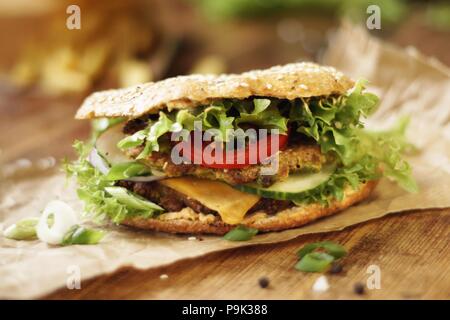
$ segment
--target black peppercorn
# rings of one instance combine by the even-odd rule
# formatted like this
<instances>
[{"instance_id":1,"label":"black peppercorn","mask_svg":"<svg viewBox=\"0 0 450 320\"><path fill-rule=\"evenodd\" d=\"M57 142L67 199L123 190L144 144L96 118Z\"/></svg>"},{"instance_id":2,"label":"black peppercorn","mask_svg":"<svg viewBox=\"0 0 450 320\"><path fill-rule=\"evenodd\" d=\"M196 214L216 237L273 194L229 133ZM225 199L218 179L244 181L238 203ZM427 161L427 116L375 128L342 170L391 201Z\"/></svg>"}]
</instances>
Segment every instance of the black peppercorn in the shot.
<instances>
[{"instance_id":1,"label":"black peppercorn","mask_svg":"<svg viewBox=\"0 0 450 320\"><path fill-rule=\"evenodd\" d=\"M343 268L341 264L334 262L336 263L333 263L329 271L332 274L337 274L341 272L342 272Z\"/></svg>"},{"instance_id":2,"label":"black peppercorn","mask_svg":"<svg viewBox=\"0 0 450 320\"><path fill-rule=\"evenodd\" d=\"M269 285L269 279L266 277L261 277L258 281L260 287L263 288L267 288Z\"/></svg>"},{"instance_id":3,"label":"black peppercorn","mask_svg":"<svg viewBox=\"0 0 450 320\"><path fill-rule=\"evenodd\" d=\"M365 294L364 293L365 289L363 284L359 282L354 285L354 292L359 295Z\"/></svg>"}]
</instances>

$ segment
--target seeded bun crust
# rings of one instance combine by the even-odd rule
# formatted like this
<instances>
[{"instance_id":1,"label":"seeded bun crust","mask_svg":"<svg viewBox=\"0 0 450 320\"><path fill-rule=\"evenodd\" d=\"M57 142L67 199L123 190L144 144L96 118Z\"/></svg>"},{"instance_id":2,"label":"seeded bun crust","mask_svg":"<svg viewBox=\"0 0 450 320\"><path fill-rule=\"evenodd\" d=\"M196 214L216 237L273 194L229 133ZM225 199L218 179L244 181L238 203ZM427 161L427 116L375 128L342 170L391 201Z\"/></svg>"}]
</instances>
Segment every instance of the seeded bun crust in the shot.
<instances>
[{"instance_id":1,"label":"seeded bun crust","mask_svg":"<svg viewBox=\"0 0 450 320\"><path fill-rule=\"evenodd\" d=\"M160 110L166 108L170 110L175 109L191 108L200 105L206 104L216 99L231 98L243 99L252 96L261 96L288 99L335 94L343 94L353 86L353 81L331 67L322 66L312 63L303 62L277 66L263 70L255 70L240 74L208 75L198 75L180 76L157 82L148 83L118 90L110 90L94 93L86 99L76 114L76 119L88 119L100 117L121 117L136 118L149 113L156 113Z\"/></svg>"},{"instance_id":2,"label":"seeded bun crust","mask_svg":"<svg viewBox=\"0 0 450 320\"><path fill-rule=\"evenodd\" d=\"M283 230L301 226L323 217L337 213L367 198L377 185L378 181L371 181L361 185L358 189L354 190L349 187L345 192L344 199L340 201L335 200L329 206L325 206L318 203L294 207L281 211L274 215L269 215L263 212L257 212L250 215L245 218L242 224L257 229L262 232ZM185 208L180 211L167 213L161 215L157 218L145 218L137 217L123 221L121 224L137 228L171 233L196 234L215 234L222 235L234 228L235 226L224 223L219 216L198 214L189 208Z\"/></svg>"}]
</instances>

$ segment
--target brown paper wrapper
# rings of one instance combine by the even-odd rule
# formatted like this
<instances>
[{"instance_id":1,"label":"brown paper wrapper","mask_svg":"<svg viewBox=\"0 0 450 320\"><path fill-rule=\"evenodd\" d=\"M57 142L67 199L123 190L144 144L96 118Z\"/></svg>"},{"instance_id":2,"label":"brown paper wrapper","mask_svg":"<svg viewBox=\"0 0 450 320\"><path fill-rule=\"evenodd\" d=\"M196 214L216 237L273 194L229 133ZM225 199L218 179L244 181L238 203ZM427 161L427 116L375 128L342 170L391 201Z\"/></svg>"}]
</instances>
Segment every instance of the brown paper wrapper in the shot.
<instances>
[{"instance_id":1,"label":"brown paper wrapper","mask_svg":"<svg viewBox=\"0 0 450 320\"><path fill-rule=\"evenodd\" d=\"M370 127L382 127L400 115L410 115L412 120L409 132L413 141L420 147L421 152L410 159L420 190L419 194L409 194L387 180L382 180L371 198L338 214L296 229L258 235L253 240L245 242L227 242L220 237L210 236L202 237L203 241L189 239L185 236L133 230L125 227L106 226L107 236L97 245L57 247L48 245L39 241L15 241L0 237L0 298L37 298L68 284L74 269L80 272L81 280L112 272L122 267L149 268L162 266L187 258L198 257L208 253L236 247L285 241L305 234L334 231L392 213L415 209L450 207L450 126L449 122L450 88L449 70L437 62L423 57L413 50L401 50L371 37L363 30L345 24L338 32L323 58L323 63L333 65L356 79L362 77L370 80L371 89L382 96L382 105L369 123ZM76 199L74 183L67 184L62 173L48 173L25 179L3 181L0 185L2 195L0 205L0 229L4 229L22 217L37 216L49 200L62 199L81 213L82 204Z\"/></svg>"}]
</instances>

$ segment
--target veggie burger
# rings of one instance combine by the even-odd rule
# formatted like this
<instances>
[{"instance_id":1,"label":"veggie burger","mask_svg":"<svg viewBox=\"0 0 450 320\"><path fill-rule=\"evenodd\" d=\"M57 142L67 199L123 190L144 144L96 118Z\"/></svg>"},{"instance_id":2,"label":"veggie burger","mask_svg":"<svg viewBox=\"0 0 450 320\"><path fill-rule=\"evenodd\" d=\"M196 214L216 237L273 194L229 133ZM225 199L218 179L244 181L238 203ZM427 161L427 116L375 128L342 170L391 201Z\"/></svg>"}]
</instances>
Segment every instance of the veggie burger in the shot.
<instances>
[{"instance_id":1,"label":"veggie burger","mask_svg":"<svg viewBox=\"0 0 450 320\"><path fill-rule=\"evenodd\" d=\"M363 81L355 83L334 68L308 63L295 63L241 74L182 76L123 89L98 92L88 97L76 114L76 119L93 119L94 134L91 141L74 143L80 159L66 164L66 171L78 179L78 197L85 202L85 211L98 219L106 218L120 224L146 229L177 233L200 233L223 234L240 225L263 231L282 230L300 226L322 217L336 213L368 197L383 175L395 181L408 191L416 190L410 167L400 155L408 145L403 136L406 120L388 132L368 132L360 121L375 110L379 99L373 94L365 92Z\"/></svg>"}]
</instances>

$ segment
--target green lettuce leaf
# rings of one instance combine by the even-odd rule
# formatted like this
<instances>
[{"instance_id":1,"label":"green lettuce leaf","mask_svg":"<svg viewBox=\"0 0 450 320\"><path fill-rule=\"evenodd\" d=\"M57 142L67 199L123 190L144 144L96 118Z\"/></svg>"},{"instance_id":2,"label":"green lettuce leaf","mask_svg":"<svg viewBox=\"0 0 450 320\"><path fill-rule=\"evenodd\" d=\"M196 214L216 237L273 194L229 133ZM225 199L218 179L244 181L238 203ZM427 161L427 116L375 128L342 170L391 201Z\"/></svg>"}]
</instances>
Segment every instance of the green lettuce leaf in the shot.
<instances>
[{"instance_id":1,"label":"green lettuce leaf","mask_svg":"<svg viewBox=\"0 0 450 320\"><path fill-rule=\"evenodd\" d=\"M94 218L94 220L101 221L108 217L115 223L119 223L126 218L139 215L139 216L150 217L162 211L160 207L146 200L149 206L136 207L132 207L124 203L123 199L118 199L107 192L106 188L111 187L115 187L115 182L106 178L107 177L93 167L87 160L87 156L92 146L79 141L73 145L79 156L79 160L72 162L65 161L64 168L69 177L71 176L75 177L78 183L77 195L83 201L85 205L84 209L86 213ZM144 201L142 198L130 192L128 196L132 198L135 197L138 201Z\"/></svg>"},{"instance_id":2,"label":"green lettuce leaf","mask_svg":"<svg viewBox=\"0 0 450 320\"><path fill-rule=\"evenodd\" d=\"M402 158L404 153L414 151L414 147L405 139L405 132L409 122L407 117L399 119L396 125L391 130L377 132L373 131L359 129L357 133L359 141L359 147L358 152L368 157L372 158L374 162L378 163L383 175L393 181L406 190L410 192L418 192L418 187L412 175L412 169L408 162Z\"/></svg>"},{"instance_id":3,"label":"green lettuce leaf","mask_svg":"<svg viewBox=\"0 0 450 320\"><path fill-rule=\"evenodd\" d=\"M350 185L354 190L362 183L372 180L378 179L384 176L397 183L403 188L410 192L417 192L418 188L416 183L412 176L412 170L410 166L402 157L404 150L411 150L412 146L407 142L404 136L404 131L407 124L407 119L401 119L397 125L392 129L388 131L378 132L372 132L360 129L356 133L359 143L359 149L355 152L358 161L348 166L342 166L331 176L329 180L316 188L303 193L293 202L298 205L306 203L319 202L327 206L333 199L342 200L344 196L345 189Z\"/></svg>"},{"instance_id":4,"label":"green lettuce leaf","mask_svg":"<svg viewBox=\"0 0 450 320\"><path fill-rule=\"evenodd\" d=\"M135 133L132 135L126 137L120 141L118 142L117 146L118 148L123 150L139 146L144 143L149 131L149 130L148 126L146 129L140 130Z\"/></svg>"},{"instance_id":5,"label":"green lettuce leaf","mask_svg":"<svg viewBox=\"0 0 450 320\"><path fill-rule=\"evenodd\" d=\"M302 99L294 103L290 111L290 119L298 124L298 131L312 138L320 144L322 153L333 152L337 154L344 165L350 165L358 161L356 150L358 149L358 128L362 127L360 120L361 116L365 117L374 112L378 103L378 98L372 94L363 92L364 82L361 81L356 84L354 89L348 96L332 97L328 97L324 99Z\"/></svg>"},{"instance_id":6,"label":"green lettuce leaf","mask_svg":"<svg viewBox=\"0 0 450 320\"><path fill-rule=\"evenodd\" d=\"M197 115L199 114L195 114L190 110L182 109L184 110L180 110L176 113L175 120L176 123L180 124L181 128L183 128L189 131L193 131L195 128L195 122L200 121L202 121L203 115L203 114Z\"/></svg>"},{"instance_id":7,"label":"green lettuce leaf","mask_svg":"<svg viewBox=\"0 0 450 320\"><path fill-rule=\"evenodd\" d=\"M253 99L254 109L249 113L245 111L241 112L239 116L236 120L236 125L238 126L242 123L248 123L256 125L261 128L272 129L278 129L282 133L287 133L287 125L288 119L280 114L276 101L272 101L269 99Z\"/></svg>"},{"instance_id":8,"label":"green lettuce leaf","mask_svg":"<svg viewBox=\"0 0 450 320\"><path fill-rule=\"evenodd\" d=\"M145 146L142 152L138 155L137 159L141 159L147 157L151 152L155 151L159 151L159 147L158 138L159 138L166 133L170 132L172 127L174 123L164 112L160 112L158 121L152 124L149 128L148 133L146 136Z\"/></svg>"},{"instance_id":9,"label":"green lettuce leaf","mask_svg":"<svg viewBox=\"0 0 450 320\"><path fill-rule=\"evenodd\" d=\"M214 136L214 140L223 141L229 141L229 136L230 130L234 129L233 122L235 118L233 117L228 117L225 108L221 106L212 106L207 108L202 112L203 118L202 125L204 130L209 130L213 129L216 133Z\"/></svg>"},{"instance_id":10,"label":"green lettuce leaf","mask_svg":"<svg viewBox=\"0 0 450 320\"><path fill-rule=\"evenodd\" d=\"M287 133L287 128L288 118L282 115L277 105L279 100L261 99L257 98L252 100L226 100L214 102L212 105L199 107L189 110L184 109L175 111L168 113L160 112L158 121L149 121L148 127L133 134L121 140L116 146L123 150L140 146L144 146L143 151L138 155L137 159L141 159L147 157L151 152L160 151L161 137L167 133L174 132L184 129L190 131L195 130L195 122L201 122L202 130L214 130L214 140L223 141L229 141L231 132L230 130L241 128L242 124L251 124L262 128L273 129L277 129L282 133Z\"/></svg>"},{"instance_id":11,"label":"green lettuce leaf","mask_svg":"<svg viewBox=\"0 0 450 320\"><path fill-rule=\"evenodd\" d=\"M348 187L355 189L359 187L361 183L376 179L377 179L382 175L378 169L377 171L376 163L374 163L370 157L365 157L360 160L360 162L350 167L343 167L337 168L335 172L327 181L315 188L304 192L298 195L297 199L293 201L296 205L300 205L318 202L326 206L335 199L343 201L345 189Z\"/></svg>"},{"instance_id":12,"label":"green lettuce leaf","mask_svg":"<svg viewBox=\"0 0 450 320\"><path fill-rule=\"evenodd\" d=\"M417 186L412 176L412 170L409 164L402 158L405 151L411 150L411 145L405 140L405 131L408 123L407 119L401 119L397 125L391 130L379 132L371 132L364 129L360 118L370 116L376 109L379 100L374 94L363 92L365 81L359 81L349 95L338 97L328 97L324 99L303 99L294 103L291 108L290 113L291 120L297 123L298 131L314 139L320 145L322 153L335 153L343 166L332 178L327 186L317 189L315 193L309 196L313 199L324 199L323 193L331 193L339 199L345 185L344 181L356 186L360 182L376 179L383 175L396 182L407 191L416 192Z\"/></svg>"}]
</instances>

